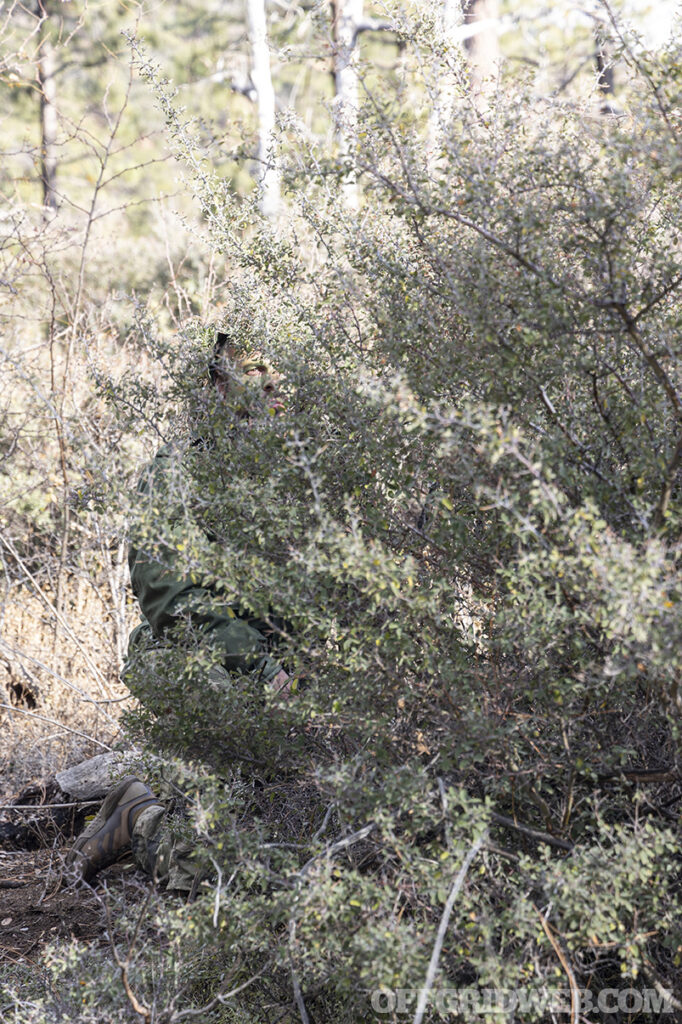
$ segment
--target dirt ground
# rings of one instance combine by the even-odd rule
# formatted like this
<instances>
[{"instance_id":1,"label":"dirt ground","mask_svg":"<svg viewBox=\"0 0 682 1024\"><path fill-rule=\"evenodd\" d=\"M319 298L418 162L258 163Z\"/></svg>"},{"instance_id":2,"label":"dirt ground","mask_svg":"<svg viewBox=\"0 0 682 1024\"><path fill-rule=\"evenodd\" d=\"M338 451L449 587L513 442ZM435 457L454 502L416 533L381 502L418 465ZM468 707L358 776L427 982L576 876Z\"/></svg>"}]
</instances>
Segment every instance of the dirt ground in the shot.
<instances>
[{"instance_id":1,"label":"dirt ground","mask_svg":"<svg viewBox=\"0 0 682 1024\"><path fill-rule=\"evenodd\" d=\"M108 946L106 915L102 897L103 887L119 892L126 888L125 882L134 877L141 884L150 884L135 868L130 859L115 864L97 876L97 889L63 887L62 857L66 850L65 845L61 850L15 851L0 851L0 964L30 962L46 943L59 939L100 940L97 945ZM135 886L129 891L136 893L139 899L139 888Z\"/></svg>"}]
</instances>

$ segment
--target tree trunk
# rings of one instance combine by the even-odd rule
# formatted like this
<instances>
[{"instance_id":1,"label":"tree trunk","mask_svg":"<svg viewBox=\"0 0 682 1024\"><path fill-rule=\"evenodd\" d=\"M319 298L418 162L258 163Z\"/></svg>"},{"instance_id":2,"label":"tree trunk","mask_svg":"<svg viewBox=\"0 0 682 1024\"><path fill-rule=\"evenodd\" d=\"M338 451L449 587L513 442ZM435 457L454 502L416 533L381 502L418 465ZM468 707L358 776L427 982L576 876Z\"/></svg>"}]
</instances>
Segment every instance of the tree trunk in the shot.
<instances>
[{"instance_id":1,"label":"tree trunk","mask_svg":"<svg viewBox=\"0 0 682 1024\"><path fill-rule=\"evenodd\" d=\"M56 102L56 67L54 46L44 30L40 48L40 54L38 66L38 83L40 96L41 146L41 177L43 196L43 205L46 213L50 213L58 207L57 182L57 140L58 124ZM41 14L45 17L44 28L48 25L45 9L41 2L40 8Z\"/></svg>"},{"instance_id":2,"label":"tree trunk","mask_svg":"<svg viewBox=\"0 0 682 1024\"><path fill-rule=\"evenodd\" d=\"M465 37L465 47L470 67L470 76L472 93L480 108L486 108L488 99L495 90L500 57L497 33L495 24L498 18L498 0L461 0L465 26L478 29Z\"/></svg>"},{"instance_id":3,"label":"tree trunk","mask_svg":"<svg viewBox=\"0 0 682 1024\"><path fill-rule=\"evenodd\" d=\"M251 78L257 95L258 125L258 171L256 176L260 193L260 210L266 216L272 218L278 214L280 203L280 192L279 171L275 151L275 97L270 68L270 56L268 44L265 0L247 0L247 22L252 58Z\"/></svg>"},{"instance_id":4,"label":"tree trunk","mask_svg":"<svg viewBox=\"0 0 682 1024\"><path fill-rule=\"evenodd\" d=\"M608 43L602 31L598 29L595 34L595 60L597 75L597 82L601 97L601 113L608 114L616 113L616 109L613 103L613 96L615 83L613 62L610 57Z\"/></svg>"},{"instance_id":5,"label":"tree trunk","mask_svg":"<svg viewBox=\"0 0 682 1024\"><path fill-rule=\"evenodd\" d=\"M334 109L335 133L339 154L342 158L349 153L357 131L358 89L358 80L355 65L357 30L363 20L363 0L332 0L333 70L335 93ZM351 209L356 209L358 205L357 184L354 177L342 187L346 206Z\"/></svg>"}]
</instances>

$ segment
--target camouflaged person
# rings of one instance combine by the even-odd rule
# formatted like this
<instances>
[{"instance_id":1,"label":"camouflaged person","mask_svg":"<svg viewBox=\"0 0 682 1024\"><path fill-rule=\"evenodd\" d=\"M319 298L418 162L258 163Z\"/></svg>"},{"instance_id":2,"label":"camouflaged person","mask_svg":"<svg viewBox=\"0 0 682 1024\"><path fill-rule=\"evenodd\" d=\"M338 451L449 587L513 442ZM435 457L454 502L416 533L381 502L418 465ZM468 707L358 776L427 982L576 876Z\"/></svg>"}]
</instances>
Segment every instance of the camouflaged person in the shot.
<instances>
[{"instance_id":1,"label":"camouflaged person","mask_svg":"<svg viewBox=\"0 0 682 1024\"><path fill-rule=\"evenodd\" d=\"M129 563L132 586L144 618L130 635L128 657L123 676L134 661L146 658L156 645L168 645L170 631L179 621L190 622L209 636L223 656L222 663L209 670L209 680L217 690L229 683L231 672L253 672L282 695L289 696L291 683L288 674L268 652L268 623L243 615L238 606L226 606L212 589L174 572L166 559L164 564L131 543L129 547ZM142 780L128 775L111 790L95 818L77 839L66 860L86 882L130 848L139 867L170 890L192 891L199 880L193 857L197 844L183 822L168 813L172 802L172 787L156 796ZM277 390L277 377L259 356L237 358L226 334L218 330L209 370L210 380L223 398L229 390L231 400L239 409L240 388L244 388L245 404L239 415L249 417L254 391L258 392L261 409L279 411L283 406ZM139 481L138 492L145 495L163 494L176 457L171 445L160 450Z\"/></svg>"}]
</instances>

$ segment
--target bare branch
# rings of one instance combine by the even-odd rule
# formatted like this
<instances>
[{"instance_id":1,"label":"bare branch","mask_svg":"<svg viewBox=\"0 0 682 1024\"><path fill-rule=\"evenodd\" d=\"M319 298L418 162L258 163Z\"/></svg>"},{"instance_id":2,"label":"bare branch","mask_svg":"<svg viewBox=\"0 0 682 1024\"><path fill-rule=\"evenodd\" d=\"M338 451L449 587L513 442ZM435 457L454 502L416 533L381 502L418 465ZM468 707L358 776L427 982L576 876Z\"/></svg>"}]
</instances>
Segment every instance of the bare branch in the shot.
<instances>
[{"instance_id":1,"label":"bare branch","mask_svg":"<svg viewBox=\"0 0 682 1024\"><path fill-rule=\"evenodd\" d=\"M517 822L513 819L495 812L490 815L491 822L505 828L510 828L539 842L545 843L551 846L570 852L575 848L572 842L555 837L548 833L540 831Z\"/></svg>"},{"instance_id":2,"label":"bare branch","mask_svg":"<svg viewBox=\"0 0 682 1024\"><path fill-rule=\"evenodd\" d=\"M35 812L39 810L65 809L78 807L78 808L101 805L102 800L96 800L92 801L40 804L16 804L0 805L0 811L30 811Z\"/></svg>"},{"instance_id":3,"label":"bare branch","mask_svg":"<svg viewBox=\"0 0 682 1024\"><path fill-rule=\"evenodd\" d=\"M199 1017L203 1016L217 1006L226 1004L229 1000L248 987L265 973L270 967L271 961L268 961L262 969L238 986L225 993L220 993L213 998L210 1002L203 1006L195 1009L187 1009L174 1014L170 1018L171 1024L175 1024L176 1021L193 1017Z\"/></svg>"},{"instance_id":4,"label":"bare branch","mask_svg":"<svg viewBox=\"0 0 682 1024\"><path fill-rule=\"evenodd\" d=\"M397 33L396 26L388 22L373 18L368 18L360 21L355 24L354 30L351 43L351 50L355 47L357 43L358 36L363 33L368 32L390 32Z\"/></svg>"},{"instance_id":5,"label":"bare branch","mask_svg":"<svg viewBox=\"0 0 682 1024\"><path fill-rule=\"evenodd\" d=\"M463 863L453 883L442 914L430 960L424 985L421 989L413 1024L421 1024L425 1013L428 997L434 982L439 960L453 908L464 882L470 866L487 837L485 834L478 838L467 854Z\"/></svg>"},{"instance_id":6,"label":"bare branch","mask_svg":"<svg viewBox=\"0 0 682 1024\"><path fill-rule=\"evenodd\" d=\"M571 995L571 1024L579 1024L580 995L574 974L567 958L553 934L546 918L536 906L536 911L539 917L542 927L554 950L567 976L569 983Z\"/></svg>"},{"instance_id":7,"label":"bare branch","mask_svg":"<svg viewBox=\"0 0 682 1024\"><path fill-rule=\"evenodd\" d=\"M675 387L655 354L648 347L634 319L630 314L624 302L611 302L610 306L616 310L624 323L628 334L656 378L663 388L675 412L676 418L682 421L682 403Z\"/></svg>"}]
</instances>

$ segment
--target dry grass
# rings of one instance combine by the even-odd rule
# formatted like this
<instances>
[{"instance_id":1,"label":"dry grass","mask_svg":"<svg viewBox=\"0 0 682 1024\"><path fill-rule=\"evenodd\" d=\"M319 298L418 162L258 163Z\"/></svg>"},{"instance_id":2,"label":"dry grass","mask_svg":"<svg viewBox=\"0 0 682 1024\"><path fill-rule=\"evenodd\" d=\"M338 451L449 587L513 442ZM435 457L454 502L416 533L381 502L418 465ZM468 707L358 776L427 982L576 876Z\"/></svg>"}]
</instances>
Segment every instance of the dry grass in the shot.
<instances>
[{"instance_id":1,"label":"dry grass","mask_svg":"<svg viewBox=\"0 0 682 1024\"><path fill-rule=\"evenodd\" d=\"M112 602L107 603L108 588L100 586L101 580L71 577L67 581L61 615L55 613L53 595L43 589L39 595L31 586L17 586L8 591L0 609L0 727L0 787L3 800L23 786L98 753L121 739L119 715L130 699L118 677L120 644L115 641L122 624L114 621ZM125 618L134 619L134 609L128 606Z\"/></svg>"}]
</instances>

